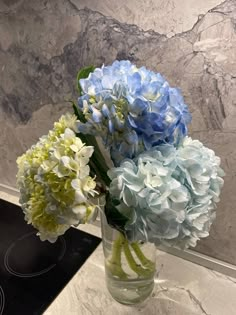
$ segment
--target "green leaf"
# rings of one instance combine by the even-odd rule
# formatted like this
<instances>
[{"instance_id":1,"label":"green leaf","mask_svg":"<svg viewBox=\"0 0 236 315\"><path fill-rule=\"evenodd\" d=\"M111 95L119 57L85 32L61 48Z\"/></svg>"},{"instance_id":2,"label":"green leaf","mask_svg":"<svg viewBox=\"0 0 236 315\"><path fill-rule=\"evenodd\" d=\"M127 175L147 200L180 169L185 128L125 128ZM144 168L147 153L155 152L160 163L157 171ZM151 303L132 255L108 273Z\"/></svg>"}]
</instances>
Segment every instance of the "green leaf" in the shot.
<instances>
[{"instance_id":1,"label":"green leaf","mask_svg":"<svg viewBox=\"0 0 236 315\"><path fill-rule=\"evenodd\" d=\"M72 102L72 106L73 106L74 113L77 117L79 120L79 114L78 109L75 104L76 103Z\"/></svg>"},{"instance_id":2,"label":"green leaf","mask_svg":"<svg viewBox=\"0 0 236 315\"><path fill-rule=\"evenodd\" d=\"M74 113L78 120L84 123L86 123L86 120L83 113L82 112L76 105L75 101L71 100L68 100L68 103L69 101L72 105Z\"/></svg>"},{"instance_id":3,"label":"green leaf","mask_svg":"<svg viewBox=\"0 0 236 315\"><path fill-rule=\"evenodd\" d=\"M82 94L82 90L81 86L79 82L80 79L84 79L88 77L90 73L94 71L95 69L96 68L92 65L85 67L80 70L77 75L77 89L80 97Z\"/></svg>"},{"instance_id":4,"label":"green leaf","mask_svg":"<svg viewBox=\"0 0 236 315\"><path fill-rule=\"evenodd\" d=\"M94 136L90 135L86 135L81 133L76 133L77 137L79 137L83 143L84 143L88 146L93 146L94 148L94 152L91 158L90 157L89 165L93 174L97 174L96 175L97 178L104 187L109 187L111 181L107 174L108 168L105 160L101 152L96 140Z\"/></svg>"},{"instance_id":5,"label":"green leaf","mask_svg":"<svg viewBox=\"0 0 236 315\"><path fill-rule=\"evenodd\" d=\"M80 118L79 111L78 107L76 106L75 101L71 100L68 100L68 102L72 104L73 109L74 113L78 120Z\"/></svg>"},{"instance_id":6,"label":"green leaf","mask_svg":"<svg viewBox=\"0 0 236 315\"><path fill-rule=\"evenodd\" d=\"M101 183L104 187L108 187L110 184L110 180L107 174L108 168L106 162L102 153L97 143L95 136L82 134L83 133L78 133L77 135L82 141L82 142L86 144L94 147L94 152L90 160L89 164L91 169L91 173L96 174L96 176ZM95 67L93 65L82 68L77 75L77 87L80 97L82 93L82 89L80 85L79 80L82 79L87 78L91 72L95 71ZM80 122L85 123L86 123L86 119L83 113L73 100L68 101L71 103L74 111L74 113Z\"/></svg>"},{"instance_id":7,"label":"green leaf","mask_svg":"<svg viewBox=\"0 0 236 315\"><path fill-rule=\"evenodd\" d=\"M108 224L110 225L119 231L123 233L125 232L125 226L129 219L118 211L116 207L117 206L121 203L119 202L121 201L114 199L111 198L109 192L106 196L105 213L107 220Z\"/></svg>"},{"instance_id":8,"label":"green leaf","mask_svg":"<svg viewBox=\"0 0 236 315\"><path fill-rule=\"evenodd\" d=\"M89 166L90 164L91 173L95 174L99 181L103 184L104 188L109 186L111 181L107 175L108 167L105 160L103 155L98 145L95 137L91 135L79 133L75 135L80 138L82 142L86 144L88 146L93 146L94 148L94 152L91 158L90 159ZM79 121L83 122L81 123L86 123L86 120L81 110L78 108L73 100L69 100L69 101L72 105L75 114Z\"/></svg>"},{"instance_id":9,"label":"green leaf","mask_svg":"<svg viewBox=\"0 0 236 315\"><path fill-rule=\"evenodd\" d=\"M91 159L93 163L95 171L96 169L96 174L97 176L104 185L106 188L106 186L109 187L111 181L107 174L108 168L105 160L103 154L102 154L98 145L95 137L91 135L84 135L83 133L83 138L85 143L88 145L92 145L94 148L94 152L91 158ZM80 139L81 137L81 132L79 135Z\"/></svg>"},{"instance_id":10,"label":"green leaf","mask_svg":"<svg viewBox=\"0 0 236 315\"><path fill-rule=\"evenodd\" d=\"M78 107L79 106L76 106L75 102L72 102L73 110L74 110L74 114L77 116L78 120L84 123L86 123L86 121L85 117L83 113Z\"/></svg>"}]
</instances>

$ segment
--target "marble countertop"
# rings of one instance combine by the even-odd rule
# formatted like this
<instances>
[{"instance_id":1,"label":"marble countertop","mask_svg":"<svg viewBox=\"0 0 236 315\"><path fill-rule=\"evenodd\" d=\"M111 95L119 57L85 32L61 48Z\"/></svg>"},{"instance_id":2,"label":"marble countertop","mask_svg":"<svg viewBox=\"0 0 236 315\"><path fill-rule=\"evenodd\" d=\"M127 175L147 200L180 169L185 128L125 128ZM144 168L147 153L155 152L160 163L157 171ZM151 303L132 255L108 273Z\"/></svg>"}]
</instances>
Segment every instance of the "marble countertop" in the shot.
<instances>
[{"instance_id":1,"label":"marble countertop","mask_svg":"<svg viewBox=\"0 0 236 315\"><path fill-rule=\"evenodd\" d=\"M99 246L65 288L43 315L53 315L76 314L87 315L98 314L105 315L116 314L127 315L131 314L180 315L233 315L236 311L236 279L221 274L164 252L157 250L157 272L155 282L155 287L152 295L148 301L141 307L129 307L121 305L112 299L106 288L103 258L102 245ZM100 236L100 231L99 227L92 225L81 227L81 229L92 234Z\"/></svg>"},{"instance_id":2,"label":"marble countertop","mask_svg":"<svg viewBox=\"0 0 236 315\"><path fill-rule=\"evenodd\" d=\"M142 306L134 307L130 307L121 305L112 299L106 288L103 260L102 243L98 247L44 313L44 315L92 315L94 314L109 315L113 313L123 315L145 314L166 315L232 315L236 314L236 279L232 278L159 250L157 250L157 272L155 280L155 287L151 297ZM94 235L100 236L100 228L95 225L86 225L79 228ZM17 203L17 198L8 196L4 193L0 193L1 198Z\"/></svg>"}]
</instances>

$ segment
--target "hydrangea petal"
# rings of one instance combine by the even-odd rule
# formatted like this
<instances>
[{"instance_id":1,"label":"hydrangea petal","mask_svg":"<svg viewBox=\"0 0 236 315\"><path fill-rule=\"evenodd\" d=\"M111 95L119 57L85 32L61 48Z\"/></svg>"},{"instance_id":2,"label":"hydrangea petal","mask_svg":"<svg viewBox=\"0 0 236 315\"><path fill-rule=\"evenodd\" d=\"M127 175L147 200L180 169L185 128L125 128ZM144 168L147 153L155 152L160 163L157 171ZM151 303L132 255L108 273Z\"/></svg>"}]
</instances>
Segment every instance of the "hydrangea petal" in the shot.
<instances>
[{"instance_id":1,"label":"hydrangea petal","mask_svg":"<svg viewBox=\"0 0 236 315\"><path fill-rule=\"evenodd\" d=\"M149 70L144 67L138 68L129 61L125 60L121 61L115 61L111 66L103 66L94 70L87 79L81 79L80 84L84 94L78 99L78 104L86 116L87 121L85 124L79 123L79 129L82 133L94 135L101 137L105 146L110 150L110 154L114 164L118 166L125 157L134 158L144 150L144 148L148 150L157 145L167 142L177 146L181 140L187 133L187 124L191 121L191 116L185 103L178 89L171 88L168 83L160 74ZM129 147L130 141L126 139L125 134L132 134L132 144Z\"/></svg>"},{"instance_id":2,"label":"hydrangea petal","mask_svg":"<svg viewBox=\"0 0 236 315\"><path fill-rule=\"evenodd\" d=\"M76 120L76 116L67 114L62 116L59 121L54 124L53 130L49 131L48 135L39 139L38 143L17 159L18 168L17 179L17 184L20 190L20 202L25 215L25 220L32 225L38 230L38 234L41 240L47 240L53 243L61 235L73 225L84 223L93 218L93 214L96 214L96 209L89 197L94 196L96 183L89 175L89 159L93 152L93 147L86 147L76 135L78 132ZM82 210L86 207L86 213Z\"/></svg>"},{"instance_id":3,"label":"hydrangea petal","mask_svg":"<svg viewBox=\"0 0 236 315\"><path fill-rule=\"evenodd\" d=\"M111 169L108 174L111 179L110 190L110 196L120 198L120 204L118 209L122 214L123 208L123 204L131 208L132 217L125 227L125 232L128 238L132 241L149 241L157 244L161 244L183 248L196 245L197 241L201 238L209 235L209 230L215 217L215 203L219 201L219 194L224 182L222 178L223 172L220 166L220 159L215 155L213 151L203 146L201 142L186 137L178 148L168 144L163 144L142 153L133 160L126 159L121 163L120 167ZM132 213L136 213L135 217Z\"/></svg>"}]
</instances>

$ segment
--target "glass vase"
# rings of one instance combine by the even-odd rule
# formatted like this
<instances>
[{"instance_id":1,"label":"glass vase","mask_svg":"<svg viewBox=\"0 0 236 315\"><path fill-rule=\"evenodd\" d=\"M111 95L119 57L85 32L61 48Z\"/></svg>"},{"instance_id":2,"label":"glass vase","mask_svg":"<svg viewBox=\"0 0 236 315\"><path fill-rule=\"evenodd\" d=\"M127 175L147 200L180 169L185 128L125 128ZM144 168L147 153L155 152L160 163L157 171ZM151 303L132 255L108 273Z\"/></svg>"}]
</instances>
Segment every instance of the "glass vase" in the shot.
<instances>
[{"instance_id":1,"label":"glass vase","mask_svg":"<svg viewBox=\"0 0 236 315\"><path fill-rule=\"evenodd\" d=\"M102 235L105 264L105 272L107 288L110 293L115 300L122 304L131 305L139 304L148 298L152 293L154 286L154 279L156 268L156 250L154 245L150 243L138 242L129 242L122 233L108 225L105 215L101 213L101 219Z\"/></svg>"}]
</instances>

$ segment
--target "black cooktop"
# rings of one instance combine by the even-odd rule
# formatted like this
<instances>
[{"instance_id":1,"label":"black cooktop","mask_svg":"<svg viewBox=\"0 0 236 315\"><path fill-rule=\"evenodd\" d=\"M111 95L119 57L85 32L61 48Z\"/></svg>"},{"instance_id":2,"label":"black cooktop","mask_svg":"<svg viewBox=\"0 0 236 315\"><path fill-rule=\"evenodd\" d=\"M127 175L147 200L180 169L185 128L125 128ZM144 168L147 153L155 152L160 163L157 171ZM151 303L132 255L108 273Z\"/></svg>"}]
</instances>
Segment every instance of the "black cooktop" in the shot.
<instances>
[{"instance_id":1,"label":"black cooktop","mask_svg":"<svg viewBox=\"0 0 236 315\"><path fill-rule=\"evenodd\" d=\"M22 210L17 206L4 200L0 200L0 315L37 315L42 314L59 293L65 286L99 244L101 239L73 228L70 229L53 244L46 241L41 242L34 228L25 222Z\"/></svg>"}]
</instances>

